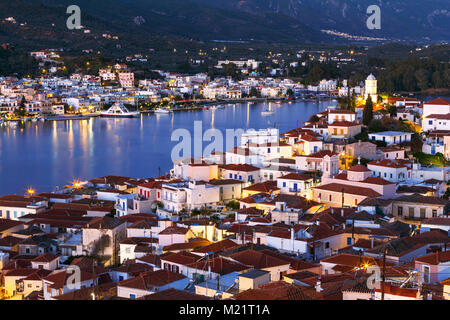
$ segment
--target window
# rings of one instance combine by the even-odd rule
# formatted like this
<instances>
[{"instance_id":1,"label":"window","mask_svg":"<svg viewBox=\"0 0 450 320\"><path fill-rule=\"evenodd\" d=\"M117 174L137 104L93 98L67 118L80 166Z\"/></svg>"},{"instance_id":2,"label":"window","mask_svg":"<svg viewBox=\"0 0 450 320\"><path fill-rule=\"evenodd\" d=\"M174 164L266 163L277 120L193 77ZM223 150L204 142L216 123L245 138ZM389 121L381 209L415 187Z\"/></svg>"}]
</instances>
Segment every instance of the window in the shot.
<instances>
[{"instance_id":1,"label":"window","mask_svg":"<svg viewBox=\"0 0 450 320\"><path fill-rule=\"evenodd\" d=\"M424 208L420 208L420 218L424 219L425 217L426 219L426 209Z\"/></svg>"},{"instance_id":2,"label":"window","mask_svg":"<svg viewBox=\"0 0 450 320\"><path fill-rule=\"evenodd\" d=\"M414 207L409 207L409 216L410 218L414 218Z\"/></svg>"},{"instance_id":3,"label":"window","mask_svg":"<svg viewBox=\"0 0 450 320\"><path fill-rule=\"evenodd\" d=\"M423 279L425 283L429 283L430 281L430 267L428 266L423 266Z\"/></svg>"},{"instance_id":4,"label":"window","mask_svg":"<svg viewBox=\"0 0 450 320\"><path fill-rule=\"evenodd\" d=\"M331 203L332 199L332 195L329 195L329 200Z\"/></svg>"},{"instance_id":5,"label":"window","mask_svg":"<svg viewBox=\"0 0 450 320\"><path fill-rule=\"evenodd\" d=\"M398 210L397 215L400 217L404 216L403 215L403 208L402 207L398 207L397 210Z\"/></svg>"},{"instance_id":6,"label":"window","mask_svg":"<svg viewBox=\"0 0 450 320\"><path fill-rule=\"evenodd\" d=\"M437 217L437 209L433 209L432 212L432 217Z\"/></svg>"},{"instance_id":7,"label":"window","mask_svg":"<svg viewBox=\"0 0 450 320\"><path fill-rule=\"evenodd\" d=\"M325 245L325 249L328 249L330 247L329 242L326 242Z\"/></svg>"},{"instance_id":8,"label":"window","mask_svg":"<svg viewBox=\"0 0 450 320\"><path fill-rule=\"evenodd\" d=\"M283 187L286 187L286 182L283 182Z\"/></svg>"},{"instance_id":9,"label":"window","mask_svg":"<svg viewBox=\"0 0 450 320\"><path fill-rule=\"evenodd\" d=\"M229 175L230 180L231 179L232 179L233 176L231 172Z\"/></svg>"},{"instance_id":10,"label":"window","mask_svg":"<svg viewBox=\"0 0 450 320\"><path fill-rule=\"evenodd\" d=\"M347 237L347 245L352 245L352 238L351 237Z\"/></svg>"},{"instance_id":11,"label":"window","mask_svg":"<svg viewBox=\"0 0 450 320\"><path fill-rule=\"evenodd\" d=\"M130 296L130 299L136 299L136 295L134 294L130 294L129 298Z\"/></svg>"}]
</instances>

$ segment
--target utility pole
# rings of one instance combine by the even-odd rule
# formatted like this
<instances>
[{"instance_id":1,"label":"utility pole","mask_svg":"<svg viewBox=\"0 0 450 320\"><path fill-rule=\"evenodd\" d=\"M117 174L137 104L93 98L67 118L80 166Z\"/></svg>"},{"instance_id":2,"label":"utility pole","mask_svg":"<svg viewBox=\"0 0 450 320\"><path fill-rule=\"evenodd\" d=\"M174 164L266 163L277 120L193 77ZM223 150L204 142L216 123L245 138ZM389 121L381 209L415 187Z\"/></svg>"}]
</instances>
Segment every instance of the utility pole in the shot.
<instances>
[{"instance_id":1,"label":"utility pole","mask_svg":"<svg viewBox=\"0 0 450 320\"><path fill-rule=\"evenodd\" d=\"M94 259L92 264L93 268L93 281L92 292L92 296L93 300L96 300L96 292L95 290L97 278L96 273L96 260Z\"/></svg>"},{"instance_id":2,"label":"utility pole","mask_svg":"<svg viewBox=\"0 0 450 320\"><path fill-rule=\"evenodd\" d=\"M151 232L150 230L150 252L152 255L153 243L152 230Z\"/></svg>"},{"instance_id":3,"label":"utility pole","mask_svg":"<svg viewBox=\"0 0 450 320\"><path fill-rule=\"evenodd\" d=\"M382 290L381 300L384 300L385 294L385 282L386 264L386 259L387 245L385 245L383 249L383 261L382 278L382 286L381 290Z\"/></svg>"}]
</instances>

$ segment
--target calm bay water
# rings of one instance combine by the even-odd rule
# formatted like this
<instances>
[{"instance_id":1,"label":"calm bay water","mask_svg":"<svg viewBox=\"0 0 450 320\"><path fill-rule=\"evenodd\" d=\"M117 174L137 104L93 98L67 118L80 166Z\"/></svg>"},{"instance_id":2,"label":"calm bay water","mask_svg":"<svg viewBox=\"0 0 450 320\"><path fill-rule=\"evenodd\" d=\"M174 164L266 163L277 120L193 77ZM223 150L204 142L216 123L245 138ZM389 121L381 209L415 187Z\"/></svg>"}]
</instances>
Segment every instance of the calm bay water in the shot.
<instances>
[{"instance_id":1,"label":"calm bay water","mask_svg":"<svg viewBox=\"0 0 450 320\"><path fill-rule=\"evenodd\" d=\"M54 191L56 187L68 184L75 179L85 180L111 174L138 177L156 177L160 166L162 175L172 169L171 150L179 142L171 141L171 133L178 128L186 129L193 133L194 121L202 121L203 132L210 128L220 129L225 136L225 129L259 129L277 126L281 133L296 127L297 121L302 122L308 120L310 116L324 110L335 102L327 101L321 103L303 102L285 103L281 105L271 104L271 109L276 113L271 116L262 116L261 112L268 108L268 104L264 103L251 105L245 104L238 104L213 111L195 111L177 112L170 114L144 114L135 119L116 119L94 118L86 120L49 121L35 123L27 122L14 129L7 126L0 127L0 195L14 193L23 195L28 187L33 187L39 192ZM210 142L203 142L204 149Z\"/></svg>"}]
</instances>

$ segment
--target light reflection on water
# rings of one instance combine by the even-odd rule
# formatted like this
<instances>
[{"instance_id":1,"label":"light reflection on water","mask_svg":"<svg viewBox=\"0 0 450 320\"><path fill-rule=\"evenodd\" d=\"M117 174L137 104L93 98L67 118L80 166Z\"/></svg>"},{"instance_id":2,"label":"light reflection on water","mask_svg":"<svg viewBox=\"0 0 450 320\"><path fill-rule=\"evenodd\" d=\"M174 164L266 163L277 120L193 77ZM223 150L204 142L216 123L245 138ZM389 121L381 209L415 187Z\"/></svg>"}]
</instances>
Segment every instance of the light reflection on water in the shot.
<instances>
[{"instance_id":1,"label":"light reflection on water","mask_svg":"<svg viewBox=\"0 0 450 320\"><path fill-rule=\"evenodd\" d=\"M276 113L272 116L261 116L261 112L267 108L268 104L239 104L216 110L176 112L169 114L144 114L135 119L114 119L94 118L79 121L71 120L64 121L28 122L21 124L15 129L6 126L0 127L0 194L16 193L24 194L27 186L33 186L39 192L54 191L56 186L62 186L75 179L84 180L110 174L140 177L155 177L158 173L158 167L161 167L161 173L167 173L172 167L170 156L171 150L178 142L171 142L171 133L178 128L185 128L193 134L194 121L202 120L203 132L213 127L222 131L225 137L225 129L251 128L258 129L277 126L282 133L296 127L297 121L302 122L308 120L311 115L322 111L335 102L327 101L319 104L299 102L277 106L272 104L271 109ZM203 149L210 143L204 142Z\"/></svg>"}]
</instances>

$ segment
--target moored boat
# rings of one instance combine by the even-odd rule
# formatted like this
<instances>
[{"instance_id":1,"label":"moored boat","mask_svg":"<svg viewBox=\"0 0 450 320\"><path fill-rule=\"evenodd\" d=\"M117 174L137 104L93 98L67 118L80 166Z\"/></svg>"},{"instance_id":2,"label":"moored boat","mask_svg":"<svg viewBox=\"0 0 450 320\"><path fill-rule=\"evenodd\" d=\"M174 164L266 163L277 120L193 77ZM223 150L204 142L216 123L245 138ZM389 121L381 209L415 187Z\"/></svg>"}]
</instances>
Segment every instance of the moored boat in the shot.
<instances>
[{"instance_id":1,"label":"moored boat","mask_svg":"<svg viewBox=\"0 0 450 320\"><path fill-rule=\"evenodd\" d=\"M171 110L167 109L158 108L157 110L156 108L154 112L156 113L163 114L168 114L172 112Z\"/></svg>"},{"instance_id":2,"label":"moored boat","mask_svg":"<svg viewBox=\"0 0 450 320\"><path fill-rule=\"evenodd\" d=\"M139 116L139 112L137 111L133 112L128 110L122 103L118 102L116 102L113 106L106 111L101 111L100 114L101 117L112 118L131 118Z\"/></svg>"}]
</instances>

